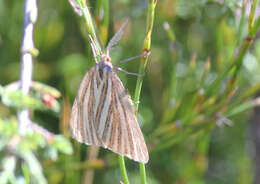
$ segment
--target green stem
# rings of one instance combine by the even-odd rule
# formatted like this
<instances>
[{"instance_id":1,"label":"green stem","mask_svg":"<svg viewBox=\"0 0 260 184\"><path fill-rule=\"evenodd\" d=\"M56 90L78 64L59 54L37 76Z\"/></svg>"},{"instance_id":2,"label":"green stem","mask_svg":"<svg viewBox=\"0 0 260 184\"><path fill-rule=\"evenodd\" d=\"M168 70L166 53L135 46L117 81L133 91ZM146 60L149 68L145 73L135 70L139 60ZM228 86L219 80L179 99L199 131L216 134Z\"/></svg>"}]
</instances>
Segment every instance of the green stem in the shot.
<instances>
[{"instance_id":1,"label":"green stem","mask_svg":"<svg viewBox=\"0 0 260 184\"><path fill-rule=\"evenodd\" d=\"M150 0L149 2L147 19L147 23L146 36L144 41L143 50L144 52L148 52L150 50L151 42L151 35L153 26L154 18L154 12L156 5L157 1L155 0ZM136 91L135 89L135 94L134 98L136 102L139 102L141 89L142 87L143 78L144 77L140 76L137 78ZM142 74L144 73L147 63L148 59L148 56L142 58L141 63L139 69L139 73ZM136 109L138 112L139 103L136 103Z\"/></svg>"},{"instance_id":2,"label":"green stem","mask_svg":"<svg viewBox=\"0 0 260 184\"><path fill-rule=\"evenodd\" d=\"M208 96L214 92L217 85L218 86L225 77L235 66L235 70L232 75L233 80L235 79L237 74L239 70L242 65L243 60L254 40L254 38L260 26L260 20L259 16L255 22L255 15L256 7L258 3L259 0L254 0L254 1L251 7L248 23L248 35L243 41L239 49L239 52L232 57L231 61L223 71L212 84L211 84L206 92L206 96ZM247 0L245 0L243 6L242 10L242 14L244 14L246 6ZM243 15L242 15L240 23L240 27L244 24L242 19L244 18ZM232 90L234 86L234 84L230 86L231 91ZM240 32L238 36L242 36Z\"/></svg>"},{"instance_id":3,"label":"green stem","mask_svg":"<svg viewBox=\"0 0 260 184\"><path fill-rule=\"evenodd\" d=\"M141 182L142 184L146 184L147 182L146 175L146 171L145 164L140 163L139 167L140 166L139 172L140 170Z\"/></svg>"},{"instance_id":4,"label":"green stem","mask_svg":"<svg viewBox=\"0 0 260 184\"><path fill-rule=\"evenodd\" d=\"M130 184L127 174L126 168L125 165L124 156L120 155L118 156L120 167L120 169L123 181L124 184Z\"/></svg>"},{"instance_id":5,"label":"green stem","mask_svg":"<svg viewBox=\"0 0 260 184\"><path fill-rule=\"evenodd\" d=\"M251 8L249 16L248 25L249 34L250 36L254 36L252 32L254 26L255 20L255 16L256 8L258 4L258 1L260 0L254 0L252 5Z\"/></svg>"},{"instance_id":6,"label":"green stem","mask_svg":"<svg viewBox=\"0 0 260 184\"><path fill-rule=\"evenodd\" d=\"M209 96L214 93L216 86L219 86L222 81L228 74L232 69L234 67L240 68L240 67L242 64L243 59L252 43L253 43L253 39L249 37L248 37L246 38L245 38L241 46L240 46L238 54L232 58L230 63L228 63L227 67L224 69L222 73L220 73L218 77L213 82L209 87L206 92L206 96Z\"/></svg>"},{"instance_id":7,"label":"green stem","mask_svg":"<svg viewBox=\"0 0 260 184\"><path fill-rule=\"evenodd\" d=\"M157 3L157 0L149 0L148 10L147 17L147 23L146 34L143 47L143 52L147 52L150 50L151 42L151 35L153 27L154 17L155 8ZM140 75L137 79L137 81L134 98L135 102L137 102L135 106L136 106L136 111L138 112L139 102L142 85L143 81L143 77L141 76ZM144 163L140 163L140 168L141 182L142 184L146 184L147 182L146 176L145 165ZM142 58L141 63L139 69L139 73L142 74L144 73L148 60L148 56L146 56Z\"/></svg>"},{"instance_id":8,"label":"green stem","mask_svg":"<svg viewBox=\"0 0 260 184\"><path fill-rule=\"evenodd\" d=\"M95 30L94 23L93 23L91 15L85 1L81 0L76 0L78 5L79 5L82 13L86 22L86 25L88 33L90 34L94 41L95 46L98 52L98 55L101 55L101 48L98 41Z\"/></svg>"}]
</instances>

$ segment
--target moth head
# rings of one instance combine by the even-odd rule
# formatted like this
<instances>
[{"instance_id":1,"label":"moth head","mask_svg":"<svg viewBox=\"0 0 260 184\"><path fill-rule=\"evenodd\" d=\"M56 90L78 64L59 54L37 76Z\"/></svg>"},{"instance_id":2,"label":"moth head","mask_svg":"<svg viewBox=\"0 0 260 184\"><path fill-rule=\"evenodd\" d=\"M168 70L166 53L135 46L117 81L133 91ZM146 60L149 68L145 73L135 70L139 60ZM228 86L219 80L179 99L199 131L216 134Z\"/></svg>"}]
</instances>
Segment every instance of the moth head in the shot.
<instances>
[{"instance_id":1,"label":"moth head","mask_svg":"<svg viewBox=\"0 0 260 184\"><path fill-rule=\"evenodd\" d=\"M113 65L112 65L110 56L107 54L102 54L101 56L101 60L98 64L98 66L97 64L99 73L101 79L103 79L104 73L111 73L113 70Z\"/></svg>"},{"instance_id":2,"label":"moth head","mask_svg":"<svg viewBox=\"0 0 260 184\"><path fill-rule=\"evenodd\" d=\"M109 54L102 54L101 57L101 61L106 62L111 62L111 58L110 58Z\"/></svg>"}]
</instances>

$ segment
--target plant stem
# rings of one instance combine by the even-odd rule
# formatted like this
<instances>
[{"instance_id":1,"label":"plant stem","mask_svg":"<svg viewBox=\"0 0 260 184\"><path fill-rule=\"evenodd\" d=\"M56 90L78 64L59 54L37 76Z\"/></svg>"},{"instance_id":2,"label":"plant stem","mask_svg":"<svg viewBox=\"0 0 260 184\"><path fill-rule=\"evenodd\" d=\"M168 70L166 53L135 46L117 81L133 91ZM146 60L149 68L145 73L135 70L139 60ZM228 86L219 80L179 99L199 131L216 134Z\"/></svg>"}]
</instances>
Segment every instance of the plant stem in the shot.
<instances>
[{"instance_id":1,"label":"plant stem","mask_svg":"<svg viewBox=\"0 0 260 184\"><path fill-rule=\"evenodd\" d=\"M149 52L151 45L151 35L153 27L154 19L155 8L157 3L157 0L149 0L147 15L147 22L146 35L144 40L143 51L144 52ZM142 85L143 81L143 78L144 77L140 76L137 78L137 82L136 86L134 99L136 103L135 108L136 106L136 112L138 112L139 102ZM141 182L142 184L146 184L147 182L146 176L145 165L144 163L140 163L140 168ZM144 55L146 56L142 57L141 62L139 69L139 74L143 74L145 70L148 60L148 56Z\"/></svg>"},{"instance_id":2,"label":"plant stem","mask_svg":"<svg viewBox=\"0 0 260 184\"><path fill-rule=\"evenodd\" d=\"M237 54L234 54L234 55L231 60L223 71L212 84L211 84L206 92L206 96L212 94L215 88L215 86L219 86L219 85L225 76L231 71L233 67L235 67L235 71L233 73L232 77L235 79L236 76L241 66L242 66L243 60L245 56L253 42L257 32L258 32L260 25L260 18L259 16L255 22L255 11L259 0L254 0L254 1L251 7L248 23L248 35L242 42ZM245 1L243 6L244 9L246 5L245 3L248 1ZM234 85L231 85L230 89L233 89ZM243 16L240 18L243 19ZM240 21L243 22L243 20Z\"/></svg>"},{"instance_id":3,"label":"plant stem","mask_svg":"<svg viewBox=\"0 0 260 184\"><path fill-rule=\"evenodd\" d=\"M33 56L31 52L29 52L29 51L34 49L33 36L33 32L34 24L37 18L37 0L26 0L25 3L24 28L23 38L22 43L22 47L21 68L20 81L20 85L21 89L24 94L28 94L29 92L32 81L33 65ZM25 134L30 126L29 110L27 109L23 109L18 113L19 125L19 129L20 133Z\"/></svg>"},{"instance_id":4,"label":"plant stem","mask_svg":"<svg viewBox=\"0 0 260 184\"><path fill-rule=\"evenodd\" d=\"M154 13L157 1L155 0L149 0L148 11L147 17L147 21L146 36L145 36L143 48L143 52L147 52L150 50L151 42L151 35L153 26L154 18ZM137 102L139 102L141 89L142 88L143 76L139 76L137 79L136 89L135 91L134 100ZM139 74L143 74L145 70L147 64L148 58L148 56L144 56L143 58L142 56L141 63L139 69ZM139 103L136 103L136 109L138 112Z\"/></svg>"},{"instance_id":5,"label":"plant stem","mask_svg":"<svg viewBox=\"0 0 260 184\"><path fill-rule=\"evenodd\" d=\"M120 169L123 181L124 184L130 184L127 174L126 168L125 165L124 156L120 155L118 156L120 167Z\"/></svg>"},{"instance_id":6,"label":"plant stem","mask_svg":"<svg viewBox=\"0 0 260 184\"><path fill-rule=\"evenodd\" d=\"M37 10L38 12L37 4L37 0L26 0L25 3L24 9L25 9L24 17L23 34L21 50L21 67L20 82L20 86L21 90L24 95L28 95L28 94L30 90L31 86L33 86L32 76L33 72L33 57L38 55L38 51L35 47L34 49L33 33L34 25L37 19ZM25 109L21 109L18 113L19 127L19 132L24 135L25 134L29 132L35 132L40 134L48 141L52 140L54 136L54 134L53 134L44 128L35 123L31 121L28 108L23 108Z\"/></svg>"},{"instance_id":7,"label":"plant stem","mask_svg":"<svg viewBox=\"0 0 260 184\"><path fill-rule=\"evenodd\" d=\"M145 164L141 163L139 165L140 168L139 169L141 178L141 182L142 184L146 184L147 182L146 175L146 171Z\"/></svg>"},{"instance_id":8,"label":"plant stem","mask_svg":"<svg viewBox=\"0 0 260 184\"><path fill-rule=\"evenodd\" d=\"M249 16L248 25L249 34L250 36L254 36L252 33L253 28L254 26L255 20L255 16L256 8L258 4L258 1L260 0L254 0L252 5L251 8Z\"/></svg>"},{"instance_id":9,"label":"plant stem","mask_svg":"<svg viewBox=\"0 0 260 184\"><path fill-rule=\"evenodd\" d=\"M88 33L90 34L94 41L94 42L96 49L99 52L96 54L101 55L101 48L98 41L95 30L94 23L93 23L91 15L85 1L81 0L76 0L78 5L79 5L80 8L86 22L86 25Z\"/></svg>"}]
</instances>

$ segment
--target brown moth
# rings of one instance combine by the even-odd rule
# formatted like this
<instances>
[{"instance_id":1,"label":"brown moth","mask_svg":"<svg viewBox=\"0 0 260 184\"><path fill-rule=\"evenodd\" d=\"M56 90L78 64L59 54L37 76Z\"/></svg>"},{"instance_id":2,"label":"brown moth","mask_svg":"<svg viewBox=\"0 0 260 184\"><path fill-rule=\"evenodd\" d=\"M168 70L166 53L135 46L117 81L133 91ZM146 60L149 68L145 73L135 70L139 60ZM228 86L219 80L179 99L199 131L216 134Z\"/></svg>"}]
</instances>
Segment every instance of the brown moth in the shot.
<instances>
[{"instance_id":1,"label":"brown moth","mask_svg":"<svg viewBox=\"0 0 260 184\"><path fill-rule=\"evenodd\" d=\"M70 122L70 126L73 138L82 143L89 145L101 146L121 155L125 156L138 162L147 163L149 159L148 153L144 138L136 118L134 106L121 81L114 70L109 53L110 49L119 41L122 36L126 23L125 23L109 42L105 53L101 54L99 63L97 60L97 52L92 39L90 36L92 50L97 64L90 69L85 75L80 85L77 96L73 104Z\"/></svg>"}]
</instances>

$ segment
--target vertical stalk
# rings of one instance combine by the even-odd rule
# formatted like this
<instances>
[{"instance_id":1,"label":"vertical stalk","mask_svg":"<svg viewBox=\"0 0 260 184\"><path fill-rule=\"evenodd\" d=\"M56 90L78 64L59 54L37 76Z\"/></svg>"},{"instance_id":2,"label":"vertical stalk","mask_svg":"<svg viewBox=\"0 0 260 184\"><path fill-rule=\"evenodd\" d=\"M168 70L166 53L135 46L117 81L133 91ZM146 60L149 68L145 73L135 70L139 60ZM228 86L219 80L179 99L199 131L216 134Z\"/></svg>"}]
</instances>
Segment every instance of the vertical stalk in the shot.
<instances>
[{"instance_id":1,"label":"vertical stalk","mask_svg":"<svg viewBox=\"0 0 260 184\"><path fill-rule=\"evenodd\" d=\"M22 47L21 52L22 50L21 63L20 85L22 91L25 95L29 93L30 87L32 82L33 64L33 55L32 55L34 48L33 37L33 33L34 23L36 22L37 16L37 0L26 0L25 3L24 25L23 30L24 28L22 43ZM23 108L18 114L19 124L19 129L20 133L25 134L28 130L30 124L29 111L27 108Z\"/></svg>"},{"instance_id":2,"label":"vertical stalk","mask_svg":"<svg viewBox=\"0 0 260 184\"><path fill-rule=\"evenodd\" d=\"M143 52L147 52L150 50L151 42L151 35L153 26L154 18L154 13L157 2L157 0L149 0L148 10L147 17L147 22L146 35L144 40L143 51ZM134 100L137 102L139 102L141 89L142 88L143 76L139 76L137 79L136 89L135 91ZM139 74L143 74L147 65L148 57L147 55L144 55L144 57L142 57L141 62L139 69ZM136 103L136 109L138 112L139 103Z\"/></svg>"},{"instance_id":3,"label":"vertical stalk","mask_svg":"<svg viewBox=\"0 0 260 184\"><path fill-rule=\"evenodd\" d=\"M125 165L124 156L120 155L118 156L120 167L120 169L123 181L124 184L130 184L127 174L126 168Z\"/></svg>"},{"instance_id":4,"label":"vertical stalk","mask_svg":"<svg viewBox=\"0 0 260 184\"><path fill-rule=\"evenodd\" d=\"M254 36L252 33L252 31L254 26L255 20L255 16L256 8L258 5L258 1L260 0L253 0L253 4L252 4L249 16L248 25L249 34L250 36Z\"/></svg>"},{"instance_id":5,"label":"vertical stalk","mask_svg":"<svg viewBox=\"0 0 260 184\"><path fill-rule=\"evenodd\" d=\"M149 0L147 15L147 21L146 36L145 36L143 48L143 52L147 52L150 50L151 44L151 36L153 27L154 19L155 8L157 3L157 0ZM135 106L136 107L136 111L138 112L139 102L142 85L143 81L143 77L140 75L137 79L136 87L135 92L134 98L135 102L137 102ZM145 57L142 57L139 69L139 74L143 74L145 70L148 60L148 56L146 55L143 56ZM145 164L141 163L140 164L140 168L141 182L142 184L146 184L147 183L145 167Z\"/></svg>"},{"instance_id":6,"label":"vertical stalk","mask_svg":"<svg viewBox=\"0 0 260 184\"><path fill-rule=\"evenodd\" d=\"M141 182L142 184L146 184L147 183L146 172L145 164L144 163L140 163L139 166L140 167L139 170L141 178Z\"/></svg>"},{"instance_id":7,"label":"vertical stalk","mask_svg":"<svg viewBox=\"0 0 260 184\"><path fill-rule=\"evenodd\" d=\"M90 34L94 41L95 46L98 52L98 55L101 55L101 50L96 34L94 24L92 20L91 14L90 13L85 1L83 0L76 0L76 1L79 6L79 8L80 8L86 22L86 25L88 33Z\"/></svg>"}]
</instances>

